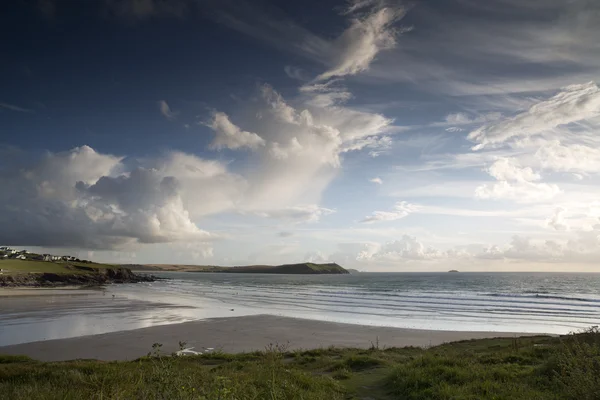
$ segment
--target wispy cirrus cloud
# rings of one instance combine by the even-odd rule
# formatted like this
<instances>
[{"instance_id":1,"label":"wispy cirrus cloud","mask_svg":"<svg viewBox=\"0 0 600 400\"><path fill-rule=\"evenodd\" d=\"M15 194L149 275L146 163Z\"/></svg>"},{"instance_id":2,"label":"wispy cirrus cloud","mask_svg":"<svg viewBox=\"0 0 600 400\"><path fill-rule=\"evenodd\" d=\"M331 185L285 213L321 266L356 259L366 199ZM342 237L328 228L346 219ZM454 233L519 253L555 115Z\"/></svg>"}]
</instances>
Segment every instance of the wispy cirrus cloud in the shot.
<instances>
[{"instance_id":1,"label":"wispy cirrus cloud","mask_svg":"<svg viewBox=\"0 0 600 400\"><path fill-rule=\"evenodd\" d=\"M5 103L0 102L0 108L6 109L12 111L18 112L33 113L34 111L30 109L25 108L11 104Z\"/></svg>"},{"instance_id":2,"label":"wispy cirrus cloud","mask_svg":"<svg viewBox=\"0 0 600 400\"><path fill-rule=\"evenodd\" d=\"M487 124L482 127L471 132L467 138L477 143L475 150L481 149L485 146L502 143L514 138L525 138L541 134L560 126L600 116L600 89L594 81L585 84L569 85L549 99L535 104L528 110L513 117L503 119L495 123Z\"/></svg>"},{"instance_id":3,"label":"wispy cirrus cloud","mask_svg":"<svg viewBox=\"0 0 600 400\"><path fill-rule=\"evenodd\" d=\"M395 204L393 211L374 211L371 215L364 218L360 221L361 223L370 224L378 222L393 221L404 218L412 213L418 209L418 206L409 203L405 201L402 201Z\"/></svg>"}]
</instances>

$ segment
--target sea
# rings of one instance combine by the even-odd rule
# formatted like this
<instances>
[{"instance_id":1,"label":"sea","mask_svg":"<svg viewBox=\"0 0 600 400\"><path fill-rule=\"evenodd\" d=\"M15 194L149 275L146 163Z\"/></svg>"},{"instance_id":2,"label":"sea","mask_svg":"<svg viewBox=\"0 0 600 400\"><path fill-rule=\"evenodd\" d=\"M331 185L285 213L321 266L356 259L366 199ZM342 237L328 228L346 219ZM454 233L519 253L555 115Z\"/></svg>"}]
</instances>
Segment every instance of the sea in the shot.
<instances>
[{"instance_id":1,"label":"sea","mask_svg":"<svg viewBox=\"0 0 600 400\"><path fill-rule=\"evenodd\" d=\"M355 324L437 330L484 331L565 334L600 325L600 274L564 273L362 273L347 275L278 275L256 274L190 273L159 273L167 279L151 283L113 285L89 295L72 295L33 297L0 297L0 346L28 342L118 331L211 318L234 317L262 314Z\"/></svg>"}]
</instances>

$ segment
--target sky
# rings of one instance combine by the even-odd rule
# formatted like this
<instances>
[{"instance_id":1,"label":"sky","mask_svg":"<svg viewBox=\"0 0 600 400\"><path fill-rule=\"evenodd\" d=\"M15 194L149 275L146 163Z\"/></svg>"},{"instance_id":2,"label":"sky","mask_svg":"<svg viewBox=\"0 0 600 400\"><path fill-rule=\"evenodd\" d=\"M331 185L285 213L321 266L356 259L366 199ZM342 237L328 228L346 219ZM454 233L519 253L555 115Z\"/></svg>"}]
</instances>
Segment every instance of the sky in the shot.
<instances>
[{"instance_id":1,"label":"sky","mask_svg":"<svg viewBox=\"0 0 600 400\"><path fill-rule=\"evenodd\" d=\"M600 271L600 2L593 0L439 0L424 1L352 0L295 2L258 0L32 0L0 4L0 211L0 245L121 263L166 263L228 265L333 262L363 271Z\"/></svg>"}]
</instances>

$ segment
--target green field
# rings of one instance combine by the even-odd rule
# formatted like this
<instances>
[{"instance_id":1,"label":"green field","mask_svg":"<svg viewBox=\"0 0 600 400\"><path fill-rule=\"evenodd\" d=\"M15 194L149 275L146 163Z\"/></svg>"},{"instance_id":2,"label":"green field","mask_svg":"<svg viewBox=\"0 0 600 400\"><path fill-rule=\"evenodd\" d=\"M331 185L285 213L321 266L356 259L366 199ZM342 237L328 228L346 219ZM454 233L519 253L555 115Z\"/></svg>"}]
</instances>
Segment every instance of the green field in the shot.
<instances>
[{"instance_id":1,"label":"green field","mask_svg":"<svg viewBox=\"0 0 600 400\"><path fill-rule=\"evenodd\" d=\"M262 399L334 400L339 399L473 400L484 399L506 400L567 399L590 400L600 398L600 332L593 330L587 333L560 338L542 337L475 340L448 344L428 349L414 348L379 349L376 343L368 350L334 348L289 352L282 346L272 346L262 352L234 355L215 353L199 356L174 357L161 355L157 345L152 356L129 362L103 362L88 360L54 363L37 362L24 357L0 356L0 397L10 399L217 399L225 400Z\"/></svg>"},{"instance_id":2,"label":"green field","mask_svg":"<svg viewBox=\"0 0 600 400\"><path fill-rule=\"evenodd\" d=\"M84 271L73 269L69 269L68 266L79 266L97 268L114 268L114 265L92 263L70 262L52 262L36 261L11 259L9 260L0 260L0 268L3 274L35 273L86 273Z\"/></svg>"}]
</instances>

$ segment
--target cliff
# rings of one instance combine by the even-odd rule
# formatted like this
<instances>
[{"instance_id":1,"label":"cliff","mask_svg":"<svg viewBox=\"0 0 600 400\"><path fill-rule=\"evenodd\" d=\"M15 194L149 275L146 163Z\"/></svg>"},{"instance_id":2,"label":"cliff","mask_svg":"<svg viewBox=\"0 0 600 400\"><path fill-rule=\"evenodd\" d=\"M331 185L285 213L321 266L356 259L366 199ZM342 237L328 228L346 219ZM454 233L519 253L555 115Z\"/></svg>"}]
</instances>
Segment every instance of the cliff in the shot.
<instances>
[{"instance_id":1,"label":"cliff","mask_svg":"<svg viewBox=\"0 0 600 400\"><path fill-rule=\"evenodd\" d=\"M72 268L73 272L57 273L48 272L36 273L22 273L6 275L0 275L0 287L50 287L73 286L96 286L113 283L126 283L149 282L155 281L156 277L135 274L129 269L120 267L114 268L104 268L82 267L76 266Z\"/></svg>"}]
</instances>

